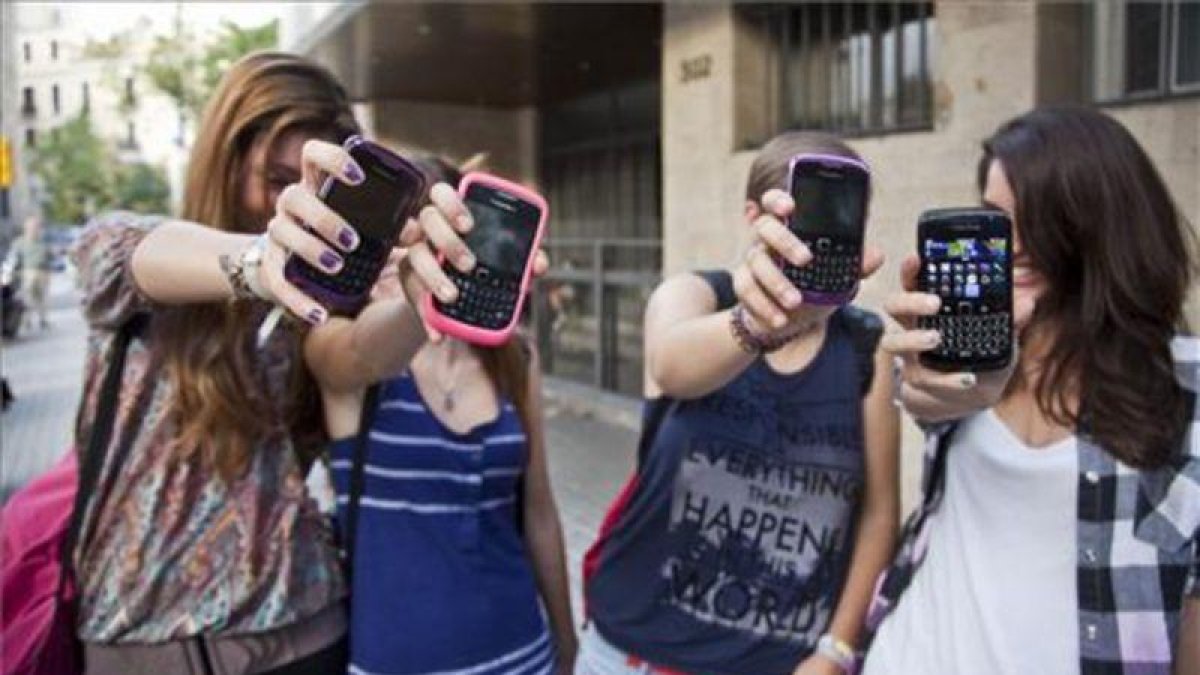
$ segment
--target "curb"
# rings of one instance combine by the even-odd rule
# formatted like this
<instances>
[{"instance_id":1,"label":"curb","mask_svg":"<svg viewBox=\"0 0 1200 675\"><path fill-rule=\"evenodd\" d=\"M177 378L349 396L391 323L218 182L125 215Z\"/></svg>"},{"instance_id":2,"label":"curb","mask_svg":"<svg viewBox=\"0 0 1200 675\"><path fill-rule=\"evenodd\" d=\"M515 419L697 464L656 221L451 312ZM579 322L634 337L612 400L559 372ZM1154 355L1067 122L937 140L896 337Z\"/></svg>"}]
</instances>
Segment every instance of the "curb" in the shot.
<instances>
[{"instance_id":1,"label":"curb","mask_svg":"<svg viewBox=\"0 0 1200 675\"><path fill-rule=\"evenodd\" d=\"M543 379L544 396L547 401L574 414L595 419L608 424L619 426L634 432L640 431L642 421L641 402L638 398L603 390L563 378L547 375Z\"/></svg>"}]
</instances>

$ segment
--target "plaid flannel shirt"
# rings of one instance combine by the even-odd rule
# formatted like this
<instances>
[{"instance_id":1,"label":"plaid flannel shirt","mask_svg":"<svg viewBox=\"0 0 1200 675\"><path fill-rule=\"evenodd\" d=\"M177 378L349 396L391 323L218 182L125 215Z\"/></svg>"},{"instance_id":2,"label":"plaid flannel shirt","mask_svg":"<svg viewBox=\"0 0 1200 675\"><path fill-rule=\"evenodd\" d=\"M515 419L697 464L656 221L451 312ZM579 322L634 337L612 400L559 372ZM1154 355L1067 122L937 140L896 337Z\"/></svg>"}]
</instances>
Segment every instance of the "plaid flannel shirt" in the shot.
<instances>
[{"instance_id":1,"label":"plaid flannel shirt","mask_svg":"<svg viewBox=\"0 0 1200 675\"><path fill-rule=\"evenodd\" d=\"M1079 440L1078 483L1079 489L1076 534L1080 672L1084 675L1169 674L1176 647L1182 606L1187 596L1200 600L1200 408L1195 409L1180 456L1169 466L1151 471L1140 471L1124 465L1082 435ZM867 619L868 643L909 585L929 548L931 516L939 509L944 494L946 459L957 423L927 426L921 504L905 523L896 558L880 578ZM1200 338L1178 337L1172 343L1178 379L1190 392L1200 391Z\"/></svg>"}]
</instances>

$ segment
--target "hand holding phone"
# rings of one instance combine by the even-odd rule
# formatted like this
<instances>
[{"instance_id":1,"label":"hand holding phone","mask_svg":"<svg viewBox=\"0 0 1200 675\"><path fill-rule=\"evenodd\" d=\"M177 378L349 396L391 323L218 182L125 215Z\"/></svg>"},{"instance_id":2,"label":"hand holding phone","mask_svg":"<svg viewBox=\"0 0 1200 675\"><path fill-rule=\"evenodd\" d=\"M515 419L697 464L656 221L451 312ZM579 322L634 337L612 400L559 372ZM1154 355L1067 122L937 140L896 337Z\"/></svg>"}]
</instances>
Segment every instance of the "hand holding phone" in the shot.
<instances>
[{"instance_id":1,"label":"hand holding phone","mask_svg":"<svg viewBox=\"0 0 1200 675\"><path fill-rule=\"evenodd\" d=\"M369 294L402 230L425 191L425 177L417 168L403 158L372 142L353 136L342 145L362 171L362 182L357 185L347 185L331 176L324 182L318 195L325 204L357 231L359 242L355 249L344 254L341 267L335 274L319 269L302 258L292 255L284 267L284 277L292 284L315 299L335 314L354 316L367 303Z\"/></svg>"},{"instance_id":2,"label":"hand holding phone","mask_svg":"<svg viewBox=\"0 0 1200 675\"><path fill-rule=\"evenodd\" d=\"M784 263L784 273L803 294L805 304L840 305L849 302L857 293L861 271L865 225L870 188L870 172L864 163L853 159L836 155L802 154L792 158L789 169L789 190L795 204L795 210L788 222L788 227L809 249L814 258L804 267Z\"/></svg>"},{"instance_id":3,"label":"hand holding phone","mask_svg":"<svg viewBox=\"0 0 1200 675\"><path fill-rule=\"evenodd\" d=\"M920 317L918 327L938 331L941 337L938 346L920 355L921 364L937 370L986 371L1003 369L1011 360L1014 342L1012 280L1012 228L1010 219L1003 211L979 208L954 208L928 211L921 215L918 225L918 246L921 268L918 274L917 287L919 291L939 296L942 305L936 315Z\"/></svg>"},{"instance_id":4,"label":"hand holding phone","mask_svg":"<svg viewBox=\"0 0 1200 675\"><path fill-rule=\"evenodd\" d=\"M424 301L424 315L430 326L441 333L479 345L496 346L508 340L519 320L532 276L534 259L545 229L548 207L541 196L515 183L490 175L476 172L465 175L459 186L459 194L474 223L464 241L477 262L469 272L464 272L444 261L441 268L457 289L457 299L449 303L427 294Z\"/></svg>"}]
</instances>

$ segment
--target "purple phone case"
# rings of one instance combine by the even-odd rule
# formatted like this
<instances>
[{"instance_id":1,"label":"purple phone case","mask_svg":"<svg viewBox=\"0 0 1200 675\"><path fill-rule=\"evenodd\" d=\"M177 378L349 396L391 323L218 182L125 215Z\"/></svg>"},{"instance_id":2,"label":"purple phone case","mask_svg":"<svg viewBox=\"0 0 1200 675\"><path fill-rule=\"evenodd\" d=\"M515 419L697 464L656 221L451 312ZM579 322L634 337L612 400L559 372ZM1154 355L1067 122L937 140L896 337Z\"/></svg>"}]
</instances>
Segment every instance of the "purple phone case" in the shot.
<instances>
[{"instance_id":1,"label":"purple phone case","mask_svg":"<svg viewBox=\"0 0 1200 675\"><path fill-rule=\"evenodd\" d=\"M788 187L789 195L794 194L794 175L796 166L801 163L805 163L820 166L839 168L850 167L863 171L870 181L871 172L865 163L847 157L815 153L795 155L790 161L788 171ZM860 284L855 282L854 287L843 293L825 293L808 290L803 291L804 302L808 304L827 306L839 306L849 303L857 294ZM864 208L864 221L863 228L865 233L866 210Z\"/></svg>"},{"instance_id":2,"label":"purple phone case","mask_svg":"<svg viewBox=\"0 0 1200 675\"><path fill-rule=\"evenodd\" d=\"M292 254L285 265L284 272L285 279L329 310L333 314L354 315L361 309L368 299L369 289L359 295L348 295L328 288L301 272L301 265L307 265L321 274L325 273ZM401 157L376 144L355 135L347 138L342 147L349 153L357 149L370 153L372 158L395 172L408 174L415 184L418 192L424 192L425 178L421 171ZM322 185L318 195L324 201L337 179L330 175ZM345 258L357 253L357 250L344 254ZM397 237L401 228L397 227Z\"/></svg>"}]
</instances>

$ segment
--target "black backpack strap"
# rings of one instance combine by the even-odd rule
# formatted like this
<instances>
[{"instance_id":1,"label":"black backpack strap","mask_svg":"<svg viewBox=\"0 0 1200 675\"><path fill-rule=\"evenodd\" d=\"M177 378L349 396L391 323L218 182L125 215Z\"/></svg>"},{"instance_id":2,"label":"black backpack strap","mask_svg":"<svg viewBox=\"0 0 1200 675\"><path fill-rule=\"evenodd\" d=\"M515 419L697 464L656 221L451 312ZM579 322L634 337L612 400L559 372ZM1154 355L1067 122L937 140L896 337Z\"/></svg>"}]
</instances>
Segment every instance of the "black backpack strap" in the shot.
<instances>
[{"instance_id":1,"label":"black backpack strap","mask_svg":"<svg viewBox=\"0 0 1200 675\"><path fill-rule=\"evenodd\" d=\"M717 297L718 310L728 309L737 304L737 298L733 286L731 274L726 270L703 270L694 272L694 274L704 280L710 287Z\"/></svg>"},{"instance_id":2,"label":"black backpack strap","mask_svg":"<svg viewBox=\"0 0 1200 675\"><path fill-rule=\"evenodd\" d=\"M364 490L365 476L365 467L369 442L369 435L378 406L381 384L375 384L366 389L360 413L358 432L356 436L349 479L346 521L343 533L345 560L345 573L348 585L352 574L361 498Z\"/></svg>"},{"instance_id":3,"label":"black backpack strap","mask_svg":"<svg viewBox=\"0 0 1200 675\"><path fill-rule=\"evenodd\" d=\"M858 372L861 396L865 397L870 392L875 373L875 354L884 330L883 321L875 313L853 306L845 306L839 310L837 314L853 345L858 363Z\"/></svg>"},{"instance_id":4,"label":"black backpack strap","mask_svg":"<svg viewBox=\"0 0 1200 675\"><path fill-rule=\"evenodd\" d=\"M97 407L86 449L79 459L79 477L69 526L60 553L61 575L59 589L60 597L65 587L66 575L72 571L75 550L80 543L87 544L90 537L85 537L83 531L86 511L93 496L97 499L95 514L99 515L111 489L98 493L97 487L110 445L116 414L120 401L120 392L126 357L133 338L144 330L148 316L138 313L117 331L109 356L109 361L97 400ZM128 454L131 443L122 443L115 457L109 482L110 489ZM82 418L87 395L81 401L78 417Z\"/></svg>"}]
</instances>

